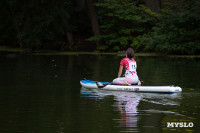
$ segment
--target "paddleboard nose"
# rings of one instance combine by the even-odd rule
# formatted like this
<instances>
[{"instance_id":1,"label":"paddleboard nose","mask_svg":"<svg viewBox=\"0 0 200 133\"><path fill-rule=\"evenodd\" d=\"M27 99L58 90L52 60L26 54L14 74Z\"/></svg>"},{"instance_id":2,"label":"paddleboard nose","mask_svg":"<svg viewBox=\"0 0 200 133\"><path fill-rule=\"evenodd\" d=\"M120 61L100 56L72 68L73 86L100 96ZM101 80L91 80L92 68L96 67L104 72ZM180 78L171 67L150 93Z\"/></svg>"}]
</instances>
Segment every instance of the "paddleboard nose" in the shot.
<instances>
[{"instance_id":1,"label":"paddleboard nose","mask_svg":"<svg viewBox=\"0 0 200 133\"><path fill-rule=\"evenodd\" d=\"M176 87L175 88L175 92L182 92L182 88L178 86Z\"/></svg>"}]
</instances>

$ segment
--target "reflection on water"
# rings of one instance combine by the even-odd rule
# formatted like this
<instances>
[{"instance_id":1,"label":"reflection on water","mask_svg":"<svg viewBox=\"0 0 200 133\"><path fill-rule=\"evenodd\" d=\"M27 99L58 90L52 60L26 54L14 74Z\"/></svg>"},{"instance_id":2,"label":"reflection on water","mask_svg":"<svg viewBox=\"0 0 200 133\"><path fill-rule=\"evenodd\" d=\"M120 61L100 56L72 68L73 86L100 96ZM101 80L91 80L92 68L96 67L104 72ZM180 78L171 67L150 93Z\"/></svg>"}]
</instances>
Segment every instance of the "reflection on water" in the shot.
<instances>
[{"instance_id":1,"label":"reflection on water","mask_svg":"<svg viewBox=\"0 0 200 133\"><path fill-rule=\"evenodd\" d=\"M113 100L115 101L114 104L115 111L118 111L120 115L120 119L112 119L118 123L120 128L121 132L138 132L140 131L139 124L140 119L143 115L160 114L167 114L180 115L178 112L165 110L147 109L138 109L139 103L141 102L150 103L156 105L171 106L175 106L173 105L179 106L180 104L178 101L182 98L180 93L170 94L166 94L146 93L142 93L126 92L110 91L95 89L91 89L81 88L81 93L82 97L96 99L102 99L107 97L108 96L114 96ZM156 116L153 121L159 121L160 123L160 119L156 120ZM151 127L151 126L145 126L145 124L144 123L143 127Z\"/></svg>"},{"instance_id":2,"label":"reflection on water","mask_svg":"<svg viewBox=\"0 0 200 133\"><path fill-rule=\"evenodd\" d=\"M111 91L107 91L95 89L90 90L85 88L82 88L81 91L82 96L84 97L101 99L107 96L114 96L114 100L117 101L114 103L114 107L118 110L115 110L120 112L120 119L115 119L113 120L118 122L116 123L119 123L119 127L121 128L121 131L128 132L134 132L139 130L137 125L138 119L138 115L137 107L141 99L141 95L138 94L140 93L123 92Z\"/></svg>"},{"instance_id":3,"label":"reflection on water","mask_svg":"<svg viewBox=\"0 0 200 133\"><path fill-rule=\"evenodd\" d=\"M124 92L115 92L114 94L116 102L116 104L120 112L120 115L121 117L119 121L122 128L121 130L124 131L138 131L138 125L137 127L138 118L137 114L138 112L137 107L140 101L141 97L141 96L136 93Z\"/></svg>"},{"instance_id":4,"label":"reflection on water","mask_svg":"<svg viewBox=\"0 0 200 133\"><path fill-rule=\"evenodd\" d=\"M137 132L148 133L150 132L155 133L176 131L185 132L191 131L200 132L200 116L199 112L200 108L200 86L199 82L200 76L200 64L199 59L158 57L137 57L138 69L139 78L144 81L146 85L177 85L183 87L183 92L179 94L161 94L102 91L97 89L88 90L82 88L80 93L80 80L84 77L88 79L102 81L111 81L116 75L118 71L119 61L123 58L115 55L69 55L57 56L21 55L11 58L2 54L0 58L1 63L0 68L0 133L13 133L17 132L30 133L56 133L60 132L67 133L100 133ZM173 121L194 122L194 128L167 128L167 122L174 122Z\"/></svg>"}]
</instances>

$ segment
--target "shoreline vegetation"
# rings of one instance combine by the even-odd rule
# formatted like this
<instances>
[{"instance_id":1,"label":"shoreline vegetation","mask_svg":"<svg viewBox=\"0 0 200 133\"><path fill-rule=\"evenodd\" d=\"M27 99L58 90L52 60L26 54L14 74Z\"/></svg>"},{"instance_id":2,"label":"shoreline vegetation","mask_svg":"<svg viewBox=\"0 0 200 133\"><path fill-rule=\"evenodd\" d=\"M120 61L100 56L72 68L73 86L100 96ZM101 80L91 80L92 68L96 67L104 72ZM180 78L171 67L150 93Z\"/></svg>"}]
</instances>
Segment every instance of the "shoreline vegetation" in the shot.
<instances>
[{"instance_id":1,"label":"shoreline vegetation","mask_svg":"<svg viewBox=\"0 0 200 133\"><path fill-rule=\"evenodd\" d=\"M11 48L3 46L4 47L0 46L0 53L6 53L8 55L16 55L20 54L37 55L81 55L85 54L98 55L113 55L124 56L125 52L126 51L110 52L101 52L97 51L89 52L79 52L65 51L59 52L61 51L44 50L40 50L30 51L26 49L22 48ZM137 54L136 52L136 57L149 57L155 56L160 57L164 57L181 58L200 58L200 55L176 55L172 54L158 53L148 53L138 52Z\"/></svg>"},{"instance_id":2,"label":"shoreline vegetation","mask_svg":"<svg viewBox=\"0 0 200 133\"><path fill-rule=\"evenodd\" d=\"M34 0L24 1L8 0L10 1L1 1L0 6L1 10L0 14L0 31L2 31L0 37L0 47L6 46L4 49L5 52L7 47L20 49L13 49L13 51L23 51L26 53L34 53L36 52L43 53L43 51L60 51L59 55L65 51L71 51L76 52L87 51L116 52L125 50L129 47L132 47L136 53L158 53L182 55L200 55L200 7L200 0L117 0L64 0L58 1L54 0L50 1L49 0L35 1Z\"/></svg>"}]
</instances>

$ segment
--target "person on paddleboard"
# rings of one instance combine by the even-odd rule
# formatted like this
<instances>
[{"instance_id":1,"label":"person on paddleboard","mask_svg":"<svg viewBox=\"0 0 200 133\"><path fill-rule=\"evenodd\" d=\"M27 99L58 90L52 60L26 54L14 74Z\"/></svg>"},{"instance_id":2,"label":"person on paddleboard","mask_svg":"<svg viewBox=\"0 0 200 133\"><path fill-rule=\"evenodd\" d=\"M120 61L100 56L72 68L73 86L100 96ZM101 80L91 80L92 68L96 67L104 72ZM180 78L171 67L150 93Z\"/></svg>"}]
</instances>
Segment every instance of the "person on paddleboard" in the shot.
<instances>
[{"instance_id":1,"label":"person on paddleboard","mask_svg":"<svg viewBox=\"0 0 200 133\"><path fill-rule=\"evenodd\" d=\"M114 79L113 82L115 84L123 85L127 85L136 84L141 85L141 83L138 77L137 72L136 70L137 66L135 59L135 54L133 49L132 48L128 48L126 51L126 57L121 60L119 69L118 74L118 78ZM125 77L121 77L121 76L123 69L124 67L126 71L125 73Z\"/></svg>"}]
</instances>

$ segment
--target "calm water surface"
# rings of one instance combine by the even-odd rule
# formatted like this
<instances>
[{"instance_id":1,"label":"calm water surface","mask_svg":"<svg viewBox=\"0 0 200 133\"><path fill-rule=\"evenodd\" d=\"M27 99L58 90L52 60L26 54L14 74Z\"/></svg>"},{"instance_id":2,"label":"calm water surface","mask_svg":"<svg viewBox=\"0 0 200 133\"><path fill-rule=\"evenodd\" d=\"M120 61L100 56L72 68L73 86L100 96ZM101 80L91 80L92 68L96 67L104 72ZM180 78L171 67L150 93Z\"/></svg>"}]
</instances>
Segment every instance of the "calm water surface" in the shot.
<instances>
[{"instance_id":1,"label":"calm water surface","mask_svg":"<svg viewBox=\"0 0 200 133\"><path fill-rule=\"evenodd\" d=\"M144 81L145 85L177 85L183 88L183 93L173 94L139 93L128 92L106 91L95 89L90 89L81 88L79 81L84 78L101 81L111 81L116 77L118 70L120 61L122 57L115 55L66 55L60 56L48 55L23 55L1 54L0 59L1 64L0 69L0 133L65 133L102 133L133 132L152 132L156 133L163 132L200 132L200 81L200 59L196 58L183 58L161 57L137 57L138 73L140 79ZM194 127L182 127L167 128L167 122L192 122Z\"/></svg>"}]
</instances>

